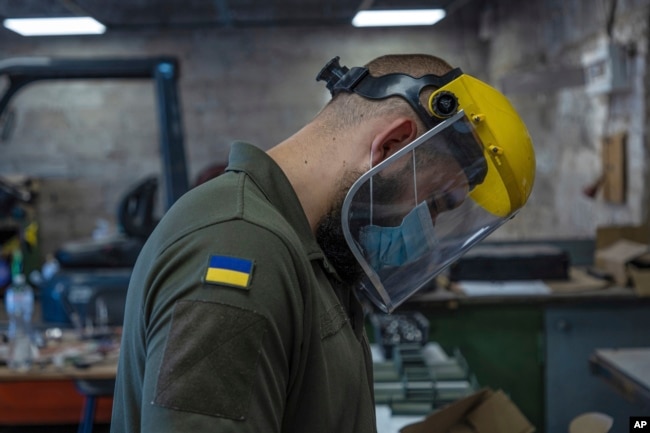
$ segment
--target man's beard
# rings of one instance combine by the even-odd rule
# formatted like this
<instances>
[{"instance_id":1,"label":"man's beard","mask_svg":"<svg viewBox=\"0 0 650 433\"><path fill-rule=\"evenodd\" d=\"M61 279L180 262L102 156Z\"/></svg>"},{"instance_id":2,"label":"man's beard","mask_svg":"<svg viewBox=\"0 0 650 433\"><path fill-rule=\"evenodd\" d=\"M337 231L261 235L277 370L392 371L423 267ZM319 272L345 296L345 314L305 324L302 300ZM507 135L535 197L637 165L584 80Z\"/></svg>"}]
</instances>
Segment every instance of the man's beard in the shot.
<instances>
[{"instance_id":1,"label":"man's beard","mask_svg":"<svg viewBox=\"0 0 650 433\"><path fill-rule=\"evenodd\" d=\"M342 210L344 199L352 185L363 173L351 173L342 180L339 196L330 211L318 223L316 233L316 239L328 260L336 270L339 276L344 283L351 285L355 285L359 283L364 273L363 269L349 247L343 233L342 218ZM357 191L354 198L355 202L360 203L363 210L358 209L350 211L360 216L349 220L349 228L353 238L358 237L358 232L362 226L369 224L368 211L369 205L372 201L376 203L389 203L399 196L399 177L395 176L386 177L379 175L375 175L374 182L376 190L372 199L367 183Z\"/></svg>"},{"instance_id":2,"label":"man's beard","mask_svg":"<svg viewBox=\"0 0 650 433\"><path fill-rule=\"evenodd\" d=\"M323 217L318 224L316 234L316 239L328 260L336 270L339 276L343 282L349 285L356 285L360 280L363 274L362 269L349 247L345 239L343 232L341 214L342 201L335 206L335 208Z\"/></svg>"}]
</instances>

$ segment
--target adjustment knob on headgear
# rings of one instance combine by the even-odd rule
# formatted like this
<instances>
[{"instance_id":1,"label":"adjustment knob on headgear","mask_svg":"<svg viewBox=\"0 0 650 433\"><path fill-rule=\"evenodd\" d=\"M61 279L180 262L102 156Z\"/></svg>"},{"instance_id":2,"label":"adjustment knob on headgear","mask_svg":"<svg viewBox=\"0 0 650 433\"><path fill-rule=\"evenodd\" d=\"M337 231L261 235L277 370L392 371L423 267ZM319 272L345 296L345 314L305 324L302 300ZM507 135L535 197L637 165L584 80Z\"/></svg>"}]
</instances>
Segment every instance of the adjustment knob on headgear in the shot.
<instances>
[{"instance_id":1,"label":"adjustment knob on headgear","mask_svg":"<svg viewBox=\"0 0 650 433\"><path fill-rule=\"evenodd\" d=\"M331 93L334 87L349 70L349 68L339 65L339 59L341 59L337 56L332 59L323 67L319 73L316 78L317 81L325 81L328 89Z\"/></svg>"},{"instance_id":2,"label":"adjustment knob on headgear","mask_svg":"<svg viewBox=\"0 0 650 433\"><path fill-rule=\"evenodd\" d=\"M447 91L440 91L434 95L431 101L430 106L433 115L439 118L447 118L451 116L457 112L459 105L457 97L451 92Z\"/></svg>"}]
</instances>

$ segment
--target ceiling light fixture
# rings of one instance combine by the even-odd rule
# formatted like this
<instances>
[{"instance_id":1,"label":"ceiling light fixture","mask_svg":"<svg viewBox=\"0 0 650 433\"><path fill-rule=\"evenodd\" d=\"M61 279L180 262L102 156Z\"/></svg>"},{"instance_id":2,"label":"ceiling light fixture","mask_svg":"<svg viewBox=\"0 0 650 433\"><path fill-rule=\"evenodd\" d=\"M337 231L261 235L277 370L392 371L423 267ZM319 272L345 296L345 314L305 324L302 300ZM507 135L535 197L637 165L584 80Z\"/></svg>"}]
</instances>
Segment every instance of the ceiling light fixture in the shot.
<instances>
[{"instance_id":1,"label":"ceiling light fixture","mask_svg":"<svg viewBox=\"0 0 650 433\"><path fill-rule=\"evenodd\" d=\"M23 36L42 36L65 35L102 34L107 30L105 26L96 20L90 17L62 17L58 18L42 18L4 19L3 26Z\"/></svg>"},{"instance_id":2,"label":"ceiling light fixture","mask_svg":"<svg viewBox=\"0 0 650 433\"><path fill-rule=\"evenodd\" d=\"M352 24L356 27L400 26L432 25L443 19L446 14L445 9L414 9L412 10L363 10L358 12L352 20Z\"/></svg>"}]
</instances>

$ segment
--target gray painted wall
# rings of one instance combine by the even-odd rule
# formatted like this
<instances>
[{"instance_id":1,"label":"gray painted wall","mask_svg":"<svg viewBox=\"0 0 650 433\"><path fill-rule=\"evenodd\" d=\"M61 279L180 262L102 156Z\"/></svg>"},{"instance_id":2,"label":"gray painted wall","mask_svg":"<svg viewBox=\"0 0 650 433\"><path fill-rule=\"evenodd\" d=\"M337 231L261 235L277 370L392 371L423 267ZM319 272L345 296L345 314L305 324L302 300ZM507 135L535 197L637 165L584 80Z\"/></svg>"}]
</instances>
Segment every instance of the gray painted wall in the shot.
<instances>
[{"instance_id":1,"label":"gray painted wall","mask_svg":"<svg viewBox=\"0 0 650 433\"><path fill-rule=\"evenodd\" d=\"M495 29L490 35L489 72L490 79L513 91L507 93L524 117L536 145L538 177L529 205L500 235L538 238L550 236L563 238L593 236L597 227L609 225L640 224L648 220L648 141L646 137L646 78L649 0L618 0L610 36L607 25L613 0L539 0L528 2L500 0L491 10L490 21ZM630 46L636 52L629 57L629 87L625 90L610 94L591 94L575 79L575 72L583 72L582 58L609 40ZM628 135L627 152L627 201L623 204L610 204L603 201L602 192L592 200L582 193L585 187L595 182L603 171L601 156L603 137L625 131ZM521 83L516 91L512 81Z\"/></svg>"},{"instance_id":2,"label":"gray painted wall","mask_svg":"<svg viewBox=\"0 0 650 433\"><path fill-rule=\"evenodd\" d=\"M349 66L359 65L384 53L421 52L436 54L506 92L528 125L537 149L538 179L529 204L514 220L499 229L494 238L523 239L593 237L597 225L638 223L647 218L648 146L645 137L645 73L649 0L620 1L613 33L618 39L635 42L632 89L609 98L585 94L584 87L566 78L559 79L547 71L580 69L581 54L605 36L609 1L579 1L539 0L524 2L499 0L489 9L475 7L483 2L467 2L465 7L434 27L405 29L303 28L270 28L155 31L108 33L99 37L32 39L11 36L0 40L0 58L37 55L66 57L175 55L181 62L180 93L190 180L210 163L226 161L230 142L240 138L267 149L288 136L315 115L328 96L324 86L313 79L324 63L336 54ZM150 82L99 81L90 82L40 83L26 88L14 99L15 122L10 139L0 142L0 174L26 174L42 180L38 204L42 252L50 252L67 240L89 237L99 218L114 224L119 197L132 185L147 175L160 172L155 94ZM626 205L607 205L599 198L587 199L581 189L600 175L600 138L610 131L623 129L629 131L629 193Z\"/></svg>"}]
</instances>

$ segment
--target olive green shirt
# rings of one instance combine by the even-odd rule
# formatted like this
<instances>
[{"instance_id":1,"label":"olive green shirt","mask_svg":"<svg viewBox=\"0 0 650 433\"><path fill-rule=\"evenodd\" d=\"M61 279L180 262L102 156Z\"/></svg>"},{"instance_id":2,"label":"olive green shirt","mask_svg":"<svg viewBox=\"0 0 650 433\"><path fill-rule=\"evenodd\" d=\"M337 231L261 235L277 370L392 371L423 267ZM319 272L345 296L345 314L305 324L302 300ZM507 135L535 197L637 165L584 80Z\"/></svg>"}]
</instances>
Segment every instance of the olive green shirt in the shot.
<instances>
[{"instance_id":1,"label":"olive green shirt","mask_svg":"<svg viewBox=\"0 0 650 433\"><path fill-rule=\"evenodd\" d=\"M110 432L192 432L230 432L363 433L376 431L372 385L372 362L363 325L363 310L350 289L343 286L316 241L298 199L283 172L266 153L246 143L234 143L226 173L189 191L167 212L141 252L130 281Z\"/></svg>"}]
</instances>

